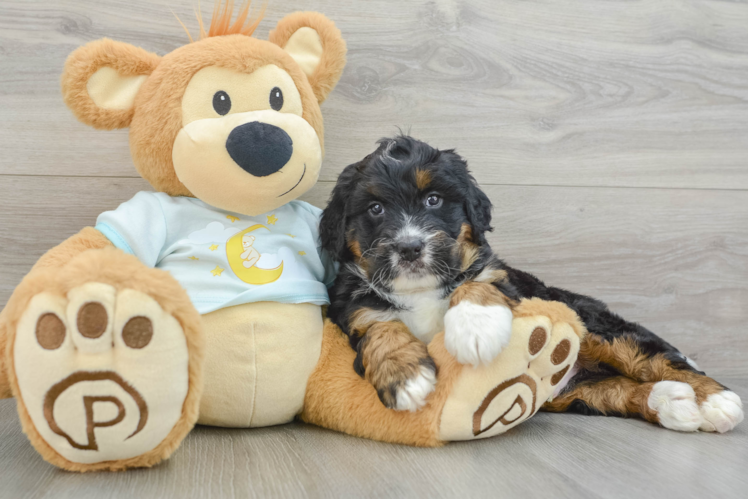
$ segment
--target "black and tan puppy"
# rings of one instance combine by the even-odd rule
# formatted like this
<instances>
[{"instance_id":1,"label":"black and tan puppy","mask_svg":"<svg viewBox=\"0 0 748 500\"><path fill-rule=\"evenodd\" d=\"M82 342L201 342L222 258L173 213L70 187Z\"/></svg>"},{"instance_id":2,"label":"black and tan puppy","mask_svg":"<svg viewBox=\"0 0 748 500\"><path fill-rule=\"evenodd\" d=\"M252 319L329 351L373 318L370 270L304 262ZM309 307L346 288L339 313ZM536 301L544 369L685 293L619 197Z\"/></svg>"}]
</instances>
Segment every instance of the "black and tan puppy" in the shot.
<instances>
[{"instance_id":1,"label":"black and tan puppy","mask_svg":"<svg viewBox=\"0 0 748 500\"><path fill-rule=\"evenodd\" d=\"M446 348L463 364L489 363L506 345L511 334L512 308L520 299L533 297L565 303L579 315L590 333L584 340L577 363L558 385L556 397L544 406L544 410L640 417L678 431L729 431L743 419L741 398L704 374L678 350L643 327L620 318L598 300L549 286L530 274L509 267L492 252L484 236L491 228L491 204L469 173L466 162L452 150L438 150L405 135L380 141L377 151L342 171L320 225L322 244L342 264L331 294L330 318L344 330L357 354L354 368L375 386L383 403L392 409L415 410L422 406L436 381L436 368L424 345L443 329Z\"/></svg>"}]
</instances>

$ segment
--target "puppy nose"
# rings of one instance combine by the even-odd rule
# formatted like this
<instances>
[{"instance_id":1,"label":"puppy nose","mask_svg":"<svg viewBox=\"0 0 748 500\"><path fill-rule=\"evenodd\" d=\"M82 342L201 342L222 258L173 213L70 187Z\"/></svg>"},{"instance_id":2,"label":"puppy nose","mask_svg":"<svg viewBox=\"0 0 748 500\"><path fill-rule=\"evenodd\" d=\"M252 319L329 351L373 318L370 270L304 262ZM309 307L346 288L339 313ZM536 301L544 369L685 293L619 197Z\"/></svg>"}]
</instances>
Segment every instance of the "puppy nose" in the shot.
<instances>
[{"instance_id":1,"label":"puppy nose","mask_svg":"<svg viewBox=\"0 0 748 500\"><path fill-rule=\"evenodd\" d=\"M293 142L289 135L282 129L271 124L260 122L250 122L238 126L231 131L226 142L226 149L233 160L244 170L254 176L261 177L270 175L280 170L288 161L291 157L293 152Z\"/></svg>"},{"instance_id":2,"label":"puppy nose","mask_svg":"<svg viewBox=\"0 0 748 500\"><path fill-rule=\"evenodd\" d=\"M409 261L413 261L421 257L422 250L424 246L423 241L417 239L400 242L397 245L397 250L399 254L404 260Z\"/></svg>"}]
</instances>

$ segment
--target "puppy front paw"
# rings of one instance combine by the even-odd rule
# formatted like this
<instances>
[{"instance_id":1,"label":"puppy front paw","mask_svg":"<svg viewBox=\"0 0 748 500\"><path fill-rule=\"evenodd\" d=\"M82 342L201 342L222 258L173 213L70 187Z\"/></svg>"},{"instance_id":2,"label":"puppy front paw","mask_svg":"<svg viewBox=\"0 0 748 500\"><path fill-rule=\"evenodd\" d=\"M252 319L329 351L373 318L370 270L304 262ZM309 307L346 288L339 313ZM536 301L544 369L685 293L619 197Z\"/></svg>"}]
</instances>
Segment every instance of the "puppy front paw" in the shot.
<instances>
[{"instance_id":1,"label":"puppy front paw","mask_svg":"<svg viewBox=\"0 0 748 500\"><path fill-rule=\"evenodd\" d=\"M420 366L417 374L413 377L408 379L395 390L395 404L394 409L401 411L409 411L414 412L425 406L427 396L435 390L436 382L436 375L435 368L431 366Z\"/></svg>"},{"instance_id":2,"label":"puppy front paw","mask_svg":"<svg viewBox=\"0 0 748 500\"><path fill-rule=\"evenodd\" d=\"M414 337L403 323L395 321L377 323L370 328L359 347L359 363L355 363L354 367L376 389L379 399L388 409L415 411L426 405L428 395L435 390L437 368L424 343Z\"/></svg>"},{"instance_id":3,"label":"puppy front paw","mask_svg":"<svg viewBox=\"0 0 748 500\"><path fill-rule=\"evenodd\" d=\"M435 390L436 382L436 367L431 357L426 354L415 366L411 363L405 364L399 364L395 359L387 360L382 364L367 368L366 377L375 388L379 398L385 407L401 411L409 411L414 412L426 405L427 397Z\"/></svg>"},{"instance_id":4,"label":"puppy front paw","mask_svg":"<svg viewBox=\"0 0 748 500\"><path fill-rule=\"evenodd\" d=\"M467 300L463 300L448 310L444 318L445 332L444 343L447 350L460 364L469 364L476 367L480 364L488 364L498 355L509 342L512 331L513 314L508 307L501 305L478 305Z\"/></svg>"},{"instance_id":5,"label":"puppy front paw","mask_svg":"<svg viewBox=\"0 0 748 500\"><path fill-rule=\"evenodd\" d=\"M374 386L381 402L388 408L400 411L416 411L426 405L427 397L434 391L436 384L436 367L431 357L425 352L419 354L417 363L403 361L403 357L413 358L413 353L398 356L397 353L379 363L371 365L366 369L366 379Z\"/></svg>"}]
</instances>

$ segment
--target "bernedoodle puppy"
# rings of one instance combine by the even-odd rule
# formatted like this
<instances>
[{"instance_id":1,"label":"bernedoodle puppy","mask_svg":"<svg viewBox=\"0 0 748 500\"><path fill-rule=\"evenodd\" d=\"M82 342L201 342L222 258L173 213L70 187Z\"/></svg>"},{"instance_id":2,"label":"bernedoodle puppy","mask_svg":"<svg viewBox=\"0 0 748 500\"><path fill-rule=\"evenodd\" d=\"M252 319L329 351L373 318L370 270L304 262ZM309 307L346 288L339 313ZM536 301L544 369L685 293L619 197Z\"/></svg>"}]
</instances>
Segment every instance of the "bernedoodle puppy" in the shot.
<instances>
[{"instance_id":1,"label":"bernedoodle puppy","mask_svg":"<svg viewBox=\"0 0 748 500\"><path fill-rule=\"evenodd\" d=\"M491 203L470 174L465 160L452 150L440 150L407 136L381 140L376 151L342 171L320 224L321 245L340 262L340 271L331 291L330 317L348 336L357 353L354 370L374 385L383 404L392 409L417 411L436 384L436 367L425 346L438 332L445 331L445 346L460 363L476 365L492 361L506 345L511 335L512 309L521 299L534 297L562 302L575 311L590 332L582 342L578 361L558 385L554 399L543 406L546 411L565 411L596 415L637 416L677 431L731 431L743 418L741 398L699 370L690 359L646 328L618 317L601 301L547 285L531 274L510 267L493 253L484 235L491 230Z\"/></svg>"}]
</instances>

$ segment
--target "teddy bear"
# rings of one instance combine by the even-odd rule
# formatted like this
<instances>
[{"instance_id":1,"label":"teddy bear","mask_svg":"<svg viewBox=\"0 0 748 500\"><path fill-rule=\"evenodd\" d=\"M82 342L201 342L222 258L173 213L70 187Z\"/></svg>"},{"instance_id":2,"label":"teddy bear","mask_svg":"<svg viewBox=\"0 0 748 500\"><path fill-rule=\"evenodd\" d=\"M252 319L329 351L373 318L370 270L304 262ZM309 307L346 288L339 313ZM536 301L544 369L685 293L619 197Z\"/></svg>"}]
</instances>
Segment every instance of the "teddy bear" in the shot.
<instances>
[{"instance_id":1,"label":"teddy bear","mask_svg":"<svg viewBox=\"0 0 748 500\"><path fill-rule=\"evenodd\" d=\"M335 264L319 249L319 209L297 199L316 183L324 154L323 123L320 106L341 77L347 48L339 30L319 12L296 12L281 19L265 41L251 36L261 17L249 18L249 3L241 8L232 24L231 2L217 2L208 31L200 21L200 37L162 57L126 43L103 39L89 43L70 54L61 79L64 102L81 122L99 129L129 128L130 151L137 171L155 190L137 194L43 255L17 287L0 315L0 397L16 397L20 422L31 443L46 461L70 471L113 470L150 466L170 456L196 423L228 427L259 427L290 422L295 418L357 436L418 446L438 446L448 441L490 437L508 430L535 414L576 357L585 329L576 314L562 304L532 299L515 307L512 341L492 363L475 367L460 365L445 347L442 333L428 347L439 369L439 381L425 408L416 412L387 410L373 388L353 370L354 354L342 332L324 317L328 286L335 277Z\"/></svg>"}]
</instances>

